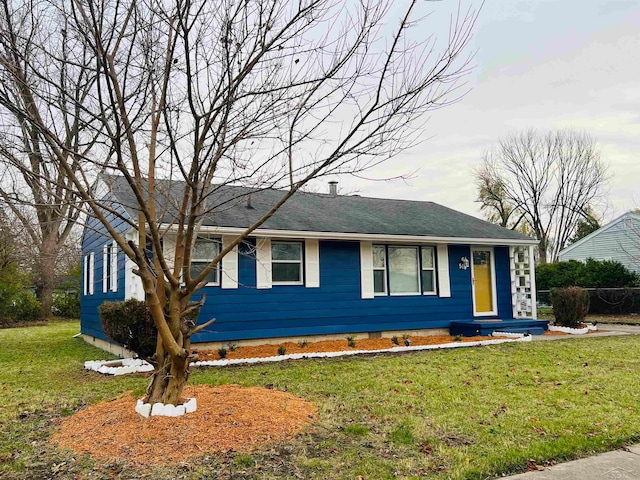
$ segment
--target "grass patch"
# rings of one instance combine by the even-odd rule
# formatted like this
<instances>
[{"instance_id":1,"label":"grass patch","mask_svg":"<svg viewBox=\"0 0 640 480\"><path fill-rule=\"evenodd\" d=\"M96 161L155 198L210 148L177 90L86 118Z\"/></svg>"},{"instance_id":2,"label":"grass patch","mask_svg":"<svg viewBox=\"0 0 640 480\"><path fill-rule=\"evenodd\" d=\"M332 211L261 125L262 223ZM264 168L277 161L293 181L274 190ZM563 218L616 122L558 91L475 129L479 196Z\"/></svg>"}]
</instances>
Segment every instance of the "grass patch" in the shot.
<instances>
[{"instance_id":1,"label":"grass patch","mask_svg":"<svg viewBox=\"0 0 640 480\"><path fill-rule=\"evenodd\" d=\"M389 435L391 442L399 444L408 445L415 443L415 439L412 428L407 424L403 423L391 431Z\"/></svg>"},{"instance_id":2,"label":"grass patch","mask_svg":"<svg viewBox=\"0 0 640 480\"><path fill-rule=\"evenodd\" d=\"M353 425L347 425L344 429L344 433L347 434L361 436L367 435L369 432L369 427L365 425L355 424L351 424Z\"/></svg>"},{"instance_id":3,"label":"grass patch","mask_svg":"<svg viewBox=\"0 0 640 480\"><path fill-rule=\"evenodd\" d=\"M640 355L637 336L584 338L553 342L539 342L395 355L304 361L193 371L191 383L215 384L270 385L313 400L318 408L318 421L301 436L251 452L205 457L188 466L133 471L124 458L103 467L88 459L52 449L47 443L57 419L93 402L116 397L123 390L143 391L148 381L142 376L106 377L82 370L83 361L108 356L77 338L78 322L53 322L46 326L0 330L0 477L16 479L60 477L65 478L208 478L229 477L240 468L245 478L285 478L334 479L418 477L464 479L478 479L526 470L527 461L562 461L640 441L640 392L637 388Z\"/></svg>"}]
</instances>

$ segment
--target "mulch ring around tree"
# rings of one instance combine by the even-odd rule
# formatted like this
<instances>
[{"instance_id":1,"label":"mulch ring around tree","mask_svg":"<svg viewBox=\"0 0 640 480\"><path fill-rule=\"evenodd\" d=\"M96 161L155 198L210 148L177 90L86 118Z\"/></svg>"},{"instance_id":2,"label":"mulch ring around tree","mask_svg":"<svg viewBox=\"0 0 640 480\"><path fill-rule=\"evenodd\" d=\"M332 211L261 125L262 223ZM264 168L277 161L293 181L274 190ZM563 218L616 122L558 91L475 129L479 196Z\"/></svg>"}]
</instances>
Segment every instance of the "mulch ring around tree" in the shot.
<instances>
[{"instance_id":1,"label":"mulch ring around tree","mask_svg":"<svg viewBox=\"0 0 640 480\"><path fill-rule=\"evenodd\" d=\"M134 411L136 400L132 392L125 392L114 400L96 404L60 421L59 428L50 441L56 446L82 454L87 454L99 461L126 460L129 464L146 465L162 465L183 462L211 453L234 451L249 451L265 443L283 441L302 431L316 416L316 409L311 402L285 392L258 387L241 387L236 385L209 386L205 385L186 386L184 397L196 397L198 405L197 411L180 417L155 417L144 418Z\"/></svg>"}]
</instances>

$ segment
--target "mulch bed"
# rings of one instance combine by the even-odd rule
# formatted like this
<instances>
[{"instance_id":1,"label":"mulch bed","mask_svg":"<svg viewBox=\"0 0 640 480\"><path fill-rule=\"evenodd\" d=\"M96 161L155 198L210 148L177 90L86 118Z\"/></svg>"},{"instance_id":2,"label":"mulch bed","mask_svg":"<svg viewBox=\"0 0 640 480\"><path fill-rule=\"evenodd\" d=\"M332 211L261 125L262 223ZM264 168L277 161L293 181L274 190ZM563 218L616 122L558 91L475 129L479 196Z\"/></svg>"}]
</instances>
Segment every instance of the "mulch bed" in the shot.
<instances>
[{"instance_id":1,"label":"mulch bed","mask_svg":"<svg viewBox=\"0 0 640 480\"><path fill-rule=\"evenodd\" d=\"M392 342L391 338L366 338L364 339L355 339L355 347L350 347L347 340L326 340L315 342L310 342L305 345L301 343L289 342L277 344L268 344L234 347L225 346L227 359L258 358L277 356L279 348L284 348L285 354L301 354L315 352L338 352L352 350L377 350L388 349L393 347L404 346L403 338L398 338L399 345ZM493 337L480 336L456 338L449 335L429 335L425 336L410 336L411 346L435 345L456 342L462 343L504 338L499 336ZM209 350L198 350L199 361L219 360L221 357L217 351Z\"/></svg>"},{"instance_id":2,"label":"mulch bed","mask_svg":"<svg viewBox=\"0 0 640 480\"><path fill-rule=\"evenodd\" d=\"M126 392L113 401L98 403L60 421L59 429L51 439L54 444L81 454L88 454L96 460L111 461L118 458L137 465L160 465L183 462L211 453L235 451L248 451L264 443L282 441L302 431L316 417L316 410L311 402L285 392L258 387L241 387L237 385L209 386L198 385L185 387L184 397L197 397L198 411L179 417L155 417L144 418L134 411L136 399L131 392Z\"/></svg>"}]
</instances>

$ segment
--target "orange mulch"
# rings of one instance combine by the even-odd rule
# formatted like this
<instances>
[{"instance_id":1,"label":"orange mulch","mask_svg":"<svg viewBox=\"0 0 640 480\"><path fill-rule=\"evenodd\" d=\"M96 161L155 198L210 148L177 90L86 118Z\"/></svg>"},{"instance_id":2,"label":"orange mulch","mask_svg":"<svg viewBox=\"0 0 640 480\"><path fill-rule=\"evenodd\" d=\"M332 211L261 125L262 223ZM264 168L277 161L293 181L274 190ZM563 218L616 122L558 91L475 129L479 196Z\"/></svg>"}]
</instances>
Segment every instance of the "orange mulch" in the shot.
<instances>
[{"instance_id":1,"label":"orange mulch","mask_svg":"<svg viewBox=\"0 0 640 480\"><path fill-rule=\"evenodd\" d=\"M398 339L400 345L394 344L390 338L366 338L355 340L355 347L350 347L347 340L326 340L315 342L310 342L304 346L300 343L288 342L277 344L266 344L251 346L241 346L232 351L229 346L225 345L227 351L225 359L257 358L269 357L279 355L278 349L283 346L286 354L300 354L316 352L336 352L352 350L380 350L404 345L404 339ZM435 345L456 342L472 342L493 339L499 339L504 337L486 337L481 336L456 338L449 335L428 335L426 336L410 336L411 346ZM200 361L220 360L219 351L208 350L198 350L198 356Z\"/></svg>"},{"instance_id":2,"label":"orange mulch","mask_svg":"<svg viewBox=\"0 0 640 480\"><path fill-rule=\"evenodd\" d=\"M126 392L113 401L93 405L61 421L59 429L52 438L52 442L61 447L83 454L88 454L97 460L108 461L119 458L138 465L159 465L187 461L205 454L229 451L248 451L257 446L267 442L284 440L298 433L315 418L316 410L311 402L285 392L258 387L241 387L237 385L210 386L199 385L185 387L184 397L197 397L197 411L180 417L155 417L144 418L134 411L136 400L131 392Z\"/></svg>"}]
</instances>

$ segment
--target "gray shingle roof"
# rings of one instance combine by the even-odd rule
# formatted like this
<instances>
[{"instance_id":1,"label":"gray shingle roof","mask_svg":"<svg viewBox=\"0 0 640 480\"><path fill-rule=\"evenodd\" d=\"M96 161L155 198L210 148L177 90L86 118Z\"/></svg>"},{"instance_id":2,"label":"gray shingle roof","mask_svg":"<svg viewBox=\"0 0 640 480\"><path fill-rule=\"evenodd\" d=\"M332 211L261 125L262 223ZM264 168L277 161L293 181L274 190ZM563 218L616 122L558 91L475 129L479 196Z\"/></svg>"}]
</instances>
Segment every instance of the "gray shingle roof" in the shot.
<instances>
[{"instance_id":1,"label":"gray shingle roof","mask_svg":"<svg viewBox=\"0 0 640 480\"><path fill-rule=\"evenodd\" d=\"M298 192L281 207L276 214L262 225L261 229L287 231L330 232L361 234L402 235L433 237L490 239L532 242L531 238L432 202L414 201L310 193ZM258 220L283 196L283 191L271 189L259 190L243 187L226 185L215 188L210 196L208 207L212 210L202 224L209 226L246 228ZM163 223L172 223L175 217L177 201L181 198L183 185L180 181L158 187L157 199L158 211L163 204L167 207L163 217ZM123 177L109 177L108 181L115 196L125 207L132 218L137 218L136 202ZM251 208L247 208L247 197L251 195Z\"/></svg>"}]
</instances>

